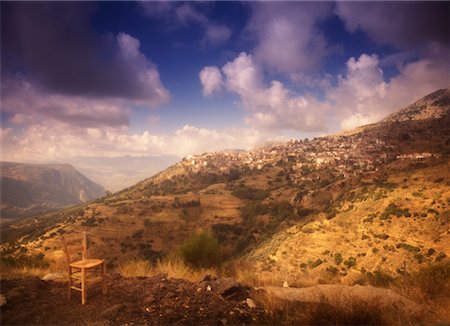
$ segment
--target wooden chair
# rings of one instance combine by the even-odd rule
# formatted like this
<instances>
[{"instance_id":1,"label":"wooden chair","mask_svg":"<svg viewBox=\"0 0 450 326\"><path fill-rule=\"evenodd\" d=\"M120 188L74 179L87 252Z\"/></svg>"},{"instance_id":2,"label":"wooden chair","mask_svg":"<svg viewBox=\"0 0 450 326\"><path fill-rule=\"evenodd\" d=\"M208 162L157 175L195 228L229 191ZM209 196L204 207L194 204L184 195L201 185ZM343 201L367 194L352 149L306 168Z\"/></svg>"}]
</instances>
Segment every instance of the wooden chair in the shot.
<instances>
[{"instance_id":1,"label":"wooden chair","mask_svg":"<svg viewBox=\"0 0 450 326\"><path fill-rule=\"evenodd\" d=\"M104 295L107 292L105 275L106 277L106 267L104 259L87 259L87 235L85 231L83 232L82 245L81 260L73 261L70 259L74 252L70 252L66 241L63 235L61 235L68 266L68 299L71 299L72 290L81 291L81 301L83 306L87 301L87 289L89 285L96 283L102 282L102 291Z\"/></svg>"}]
</instances>

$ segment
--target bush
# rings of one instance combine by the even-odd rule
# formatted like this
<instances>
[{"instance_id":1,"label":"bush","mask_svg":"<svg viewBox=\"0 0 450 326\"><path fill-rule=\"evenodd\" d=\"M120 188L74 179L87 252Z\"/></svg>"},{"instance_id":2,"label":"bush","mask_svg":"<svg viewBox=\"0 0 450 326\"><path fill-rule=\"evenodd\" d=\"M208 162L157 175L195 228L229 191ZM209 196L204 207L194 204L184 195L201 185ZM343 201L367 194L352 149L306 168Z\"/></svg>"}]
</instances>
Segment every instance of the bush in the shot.
<instances>
[{"instance_id":1,"label":"bush","mask_svg":"<svg viewBox=\"0 0 450 326\"><path fill-rule=\"evenodd\" d=\"M406 243L397 243L396 246L398 248L402 248L410 252L414 253L418 253L420 250L420 248L418 247L416 247Z\"/></svg>"},{"instance_id":2,"label":"bush","mask_svg":"<svg viewBox=\"0 0 450 326\"><path fill-rule=\"evenodd\" d=\"M380 286L385 287L387 286L394 281L394 278L390 276L390 275L378 270L377 271L365 273L365 277L366 277L369 284L375 286Z\"/></svg>"},{"instance_id":3,"label":"bush","mask_svg":"<svg viewBox=\"0 0 450 326\"><path fill-rule=\"evenodd\" d=\"M338 254L335 254L334 258L335 260L335 262L338 266L341 262L342 264L343 259L342 255L340 253L336 253Z\"/></svg>"},{"instance_id":4,"label":"bush","mask_svg":"<svg viewBox=\"0 0 450 326\"><path fill-rule=\"evenodd\" d=\"M317 267L323 263L324 262L320 259L315 260L311 265L311 268L313 268Z\"/></svg>"},{"instance_id":5,"label":"bush","mask_svg":"<svg viewBox=\"0 0 450 326\"><path fill-rule=\"evenodd\" d=\"M356 259L353 257L349 257L345 262L344 260L344 264L350 268L351 267L356 265Z\"/></svg>"},{"instance_id":6,"label":"bush","mask_svg":"<svg viewBox=\"0 0 450 326\"><path fill-rule=\"evenodd\" d=\"M221 260L221 255L218 241L212 234L205 232L194 235L183 243L179 250L181 256L184 262L196 268L211 267L220 264Z\"/></svg>"},{"instance_id":7,"label":"bush","mask_svg":"<svg viewBox=\"0 0 450 326\"><path fill-rule=\"evenodd\" d=\"M241 199L256 200L263 200L269 196L270 192L271 191L266 190L262 190L247 186L243 185L239 185L232 191L232 195L237 197Z\"/></svg>"},{"instance_id":8,"label":"bush","mask_svg":"<svg viewBox=\"0 0 450 326\"><path fill-rule=\"evenodd\" d=\"M394 203L390 203L385 209L385 211L380 215L380 219L382 220L386 220L387 219L392 215L399 217L408 215L410 218L410 213L408 208L402 209L404 208L401 208L395 204Z\"/></svg>"}]
</instances>

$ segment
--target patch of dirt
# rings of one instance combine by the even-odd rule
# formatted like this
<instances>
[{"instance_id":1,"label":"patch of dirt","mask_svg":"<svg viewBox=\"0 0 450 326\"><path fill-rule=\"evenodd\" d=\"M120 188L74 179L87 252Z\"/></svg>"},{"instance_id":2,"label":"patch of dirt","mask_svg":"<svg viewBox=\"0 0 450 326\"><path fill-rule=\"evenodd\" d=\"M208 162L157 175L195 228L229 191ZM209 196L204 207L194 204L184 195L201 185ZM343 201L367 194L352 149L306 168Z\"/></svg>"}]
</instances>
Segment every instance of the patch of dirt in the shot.
<instances>
[{"instance_id":1,"label":"patch of dirt","mask_svg":"<svg viewBox=\"0 0 450 326\"><path fill-rule=\"evenodd\" d=\"M253 296L249 289L229 280L208 278L199 283L193 283L180 279L169 279L164 275L159 275L147 278L124 278L118 275L111 275L108 281L108 295L103 295L99 284L89 287L86 306L81 305L79 292L73 291L71 300L67 300L67 284L50 281L43 281L38 278L28 278L12 280L1 280L1 294L6 297L7 303L1 307L0 324L4 325L19 324L54 324L79 325L83 324L114 325L122 324L157 325L228 325L257 324L263 323L264 317L264 310L260 308L250 308L245 299ZM210 285L211 291L207 290Z\"/></svg>"}]
</instances>

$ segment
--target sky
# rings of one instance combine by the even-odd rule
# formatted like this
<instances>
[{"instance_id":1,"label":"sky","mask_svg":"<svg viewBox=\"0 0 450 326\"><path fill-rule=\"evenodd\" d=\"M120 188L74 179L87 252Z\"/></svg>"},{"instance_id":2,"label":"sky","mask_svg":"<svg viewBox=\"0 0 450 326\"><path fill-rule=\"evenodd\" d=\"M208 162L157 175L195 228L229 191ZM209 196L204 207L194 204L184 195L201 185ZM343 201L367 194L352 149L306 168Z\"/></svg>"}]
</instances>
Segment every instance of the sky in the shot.
<instances>
[{"instance_id":1,"label":"sky","mask_svg":"<svg viewBox=\"0 0 450 326\"><path fill-rule=\"evenodd\" d=\"M449 2L192 2L9 2L1 1L1 160L28 162L67 161L74 157L103 157L176 155L181 156L225 149L250 149L265 142L316 137L373 122L431 92L450 86L450 35Z\"/></svg>"}]
</instances>

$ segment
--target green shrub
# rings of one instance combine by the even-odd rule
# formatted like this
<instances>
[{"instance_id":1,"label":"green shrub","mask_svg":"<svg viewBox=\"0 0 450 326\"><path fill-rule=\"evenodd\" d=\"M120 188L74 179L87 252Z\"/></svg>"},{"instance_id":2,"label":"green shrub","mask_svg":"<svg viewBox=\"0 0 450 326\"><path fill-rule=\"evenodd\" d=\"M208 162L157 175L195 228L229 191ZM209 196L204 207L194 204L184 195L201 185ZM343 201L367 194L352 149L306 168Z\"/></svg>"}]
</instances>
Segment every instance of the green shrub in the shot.
<instances>
[{"instance_id":1,"label":"green shrub","mask_svg":"<svg viewBox=\"0 0 450 326\"><path fill-rule=\"evenodd\" d=\"M350 268L351 267L355 266L356 264L356 259L353 257L349 257L345 262L344 260L344 264Z\"/></svg>"},{"instance_id":2,"label":"green shrub","mask_svg":"<svg viewBox=\"0 0 450 326\"><path fill-rule=\"evenodd\" d=\"M270 192L271 191L266 190L262 190L247 186L243 185L239 185L232 191L232 195L242 199L255 200L263 200L269 196Z\"/></svg>"},{"instance_id":3,"label":"green shrub","mask_svg":"<svg viewBox=\"0 0 450 326\"><path fill-rule=\"evenodd\" d=\"M342 264L343 259L342 255L340 253L336 253L334 257L335 261L335 262L338 266L341 262Z\"/></svg>"},{"instance_id":4,"label":"green shrub","mask_svg":"<svg viewBox=\"0 0 450 326\"><path fill-rule=\"evenodd\" d=\"M394 281L394 278L390 276L390 275L380 271L375 271L373 272L367 272L365 275L369 284L375 286L380 286L384 287L387 286Z\"/></svg>"},{"instance_id":5,"label":"green shrub","mask_svg":"<svg viewBox=\"0 0 450 326\"><path fill-rule=\"evenodd\" d=\"M194 235L183 243L179 249L180 254L184 262L196 268L209 267L215 266L221 263L221 255L218 241L212 234L205 232Z\"/></svg>"},{"instance_id":6,"label":"green shrub","mask_svg":"<svg viewBox=\"0 0 450 326\"><path fill-rule=\"evenodd\" d=\"M374 235L375 238L377 238L385 240L389 238L389 235L385 234L377 234L379 235Z\"/></svg>"},{"instance_id":7,"label":"green shrub","mask_svg":"<svg viewBox=\"0 0 450 326\"><path fill-rule=\"evenodd\" d=\"M427 255L426 253L427 256L431 256L436 252L435 249L431 248L427 251Z\"/></svg>"},{"instance_id":8,"label":"green shrub","mask_svg":"<svg viewBox=\"0 0 450 326\"><path fill-rule=\"evenodd\" d=\"M324 262L320 259L315 260L311 265L311 268L313 268L317 267L323 263Z\"/></svg>"},{"instance_id":9,"label":"green shrub","mask_svg":"<svg viewBox=\"0 0 450 326\"><path fill-rule=\"evenodd\" d=\"M392 215L399 217L403 216L408 215L410 216L409 209L407 208L404 209L400 207L393 203L390 203L385 209L385 210L382 214L381 212L380 218L381 220L385 220L389 218Z\"/></svg>"},{"instance_id":10,"label":"green shrub","mask_svg":"<svg viewBox=\"0 0 450 326\"><path fill-rule=\"evenodd\" d=\"M418 247L416 247L406 243L397 243L396 246L397 248L401 248L413 253L416 253L420 251L420 248Z\"/></svg>"},{"instance_id":11,"label":"green shrub","mask_svg":"<svg viewBox=\"0 0 450 326\"><path fill-rule=\"evenodd\" d=\"M17 255L4 255L3 252L0 258L0 265L5 267L20 268L47 268L49 265L48 261L44 259L44 254L40 253L34 254L26 254L22 252Z\"/></svg>"}]
</instances>

